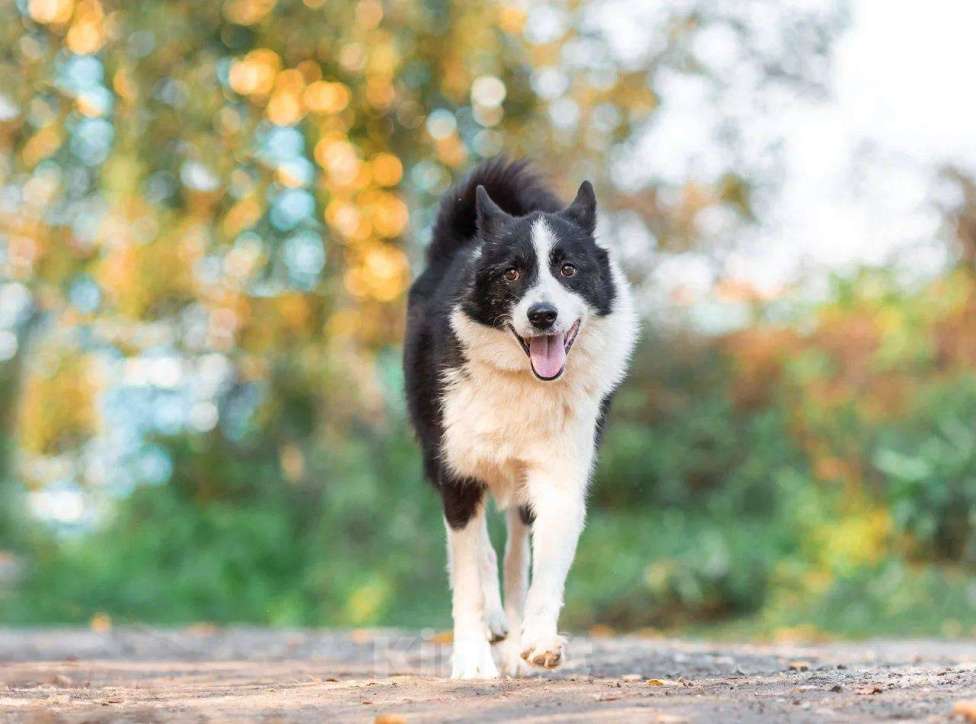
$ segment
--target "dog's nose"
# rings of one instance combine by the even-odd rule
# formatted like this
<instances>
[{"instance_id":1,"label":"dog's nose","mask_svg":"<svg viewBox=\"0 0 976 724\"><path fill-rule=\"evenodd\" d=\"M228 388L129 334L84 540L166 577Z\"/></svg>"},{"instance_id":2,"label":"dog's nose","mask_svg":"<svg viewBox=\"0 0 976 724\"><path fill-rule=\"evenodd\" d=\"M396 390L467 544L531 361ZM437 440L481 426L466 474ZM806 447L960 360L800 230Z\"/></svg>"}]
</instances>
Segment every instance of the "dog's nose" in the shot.
<instances>
[{"instance_id":1,"label":"dog's nose","mask_svg":"<svg viewBox=\"0 0 976 724\"><path fill-rule=\"evenodd\" d=\"M551 304L542 302L532 305L529 309L527 313L528 318L534 327L540 330L545 330L551 328L557 317L557 309Z\"/></svg>"}]
</instances>

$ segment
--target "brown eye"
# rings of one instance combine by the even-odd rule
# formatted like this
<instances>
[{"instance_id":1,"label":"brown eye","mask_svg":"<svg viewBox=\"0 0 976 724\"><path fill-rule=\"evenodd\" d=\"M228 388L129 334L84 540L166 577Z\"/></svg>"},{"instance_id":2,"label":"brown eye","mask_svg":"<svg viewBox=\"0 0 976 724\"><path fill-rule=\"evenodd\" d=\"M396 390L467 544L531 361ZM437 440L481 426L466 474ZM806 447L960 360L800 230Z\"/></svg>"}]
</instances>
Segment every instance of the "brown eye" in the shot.
<instances>
[{"instance_id":1,"label":"brown eye","mask_svg":"<svg viewBox=\"0 0 976 724\"><path fill-rule=\"evenodd\" d=\"M514 282L518 280L520 276L520 272L514 268L510 268L504 272L504 278L510 282Z\"/></svg>"},{"instance_id":2,"label":"brown eye","mask_svg":"<svg viewBox=\"0 0 976 724\"><path fill-rule=\"evenodd\" d=\"M577 271L575 267L571 264L566 263L561 266L560 272L563 277L573 277Z\"/></svg>"}]
</instances>

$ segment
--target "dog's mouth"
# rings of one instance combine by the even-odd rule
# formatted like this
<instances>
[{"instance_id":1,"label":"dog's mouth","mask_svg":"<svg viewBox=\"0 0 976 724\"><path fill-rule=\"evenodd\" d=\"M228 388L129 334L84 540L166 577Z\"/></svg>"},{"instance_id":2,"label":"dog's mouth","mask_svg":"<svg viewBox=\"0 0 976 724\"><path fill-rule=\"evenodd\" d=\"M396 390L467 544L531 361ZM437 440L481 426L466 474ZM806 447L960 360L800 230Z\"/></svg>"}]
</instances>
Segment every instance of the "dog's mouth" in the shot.
<instances>
[{"instance_id":1,"label":"dog's mouth","mask_svg":"<svg viewBox=\"0 0 976 724\"><path fill-rule=\"evenodd\" d=\"M578 319L567 331L551 334L542 334L529 337L523 337L517 333L512 325L508 325L513 334L528 357L533 372L539 380L550 381L560 377L565 368L567 356L574 343L580 328L581 320Z\"/></svg>"}]
</instances>

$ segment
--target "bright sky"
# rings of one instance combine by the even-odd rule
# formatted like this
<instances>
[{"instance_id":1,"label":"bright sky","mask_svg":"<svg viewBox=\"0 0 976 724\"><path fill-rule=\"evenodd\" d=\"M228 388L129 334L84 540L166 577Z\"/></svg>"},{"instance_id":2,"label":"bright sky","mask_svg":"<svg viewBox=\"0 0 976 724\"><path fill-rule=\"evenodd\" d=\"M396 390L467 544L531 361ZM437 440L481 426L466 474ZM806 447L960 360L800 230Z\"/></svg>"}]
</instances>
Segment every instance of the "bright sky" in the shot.
<instances>
[{"instance_id":1,"label":"bright sky","mask_svg":"<svg viewBox=\"0 0 976 724\"><path fill-rule=\"evenodd\" d=\"M925 247L938 233L939 221L932 204L937 188L933 173L941 164L954 163L976 169L976 97L973 91L972 34L976 24L976 3L966 0L931 0L923 4L886 0L852 0L852 24L835 49L833 99L826 104L801 104L792 109L785 120L788 174L781 196L761 234L760 244L775 252L763 268L753 269L758 281L772 284L796 273L797 265L843 269L862 263L897 261L911 269L925 270L942 258L933 246ZM755 263L757 254L748 255L749 262Z\"/></svg>"}]
</instances>

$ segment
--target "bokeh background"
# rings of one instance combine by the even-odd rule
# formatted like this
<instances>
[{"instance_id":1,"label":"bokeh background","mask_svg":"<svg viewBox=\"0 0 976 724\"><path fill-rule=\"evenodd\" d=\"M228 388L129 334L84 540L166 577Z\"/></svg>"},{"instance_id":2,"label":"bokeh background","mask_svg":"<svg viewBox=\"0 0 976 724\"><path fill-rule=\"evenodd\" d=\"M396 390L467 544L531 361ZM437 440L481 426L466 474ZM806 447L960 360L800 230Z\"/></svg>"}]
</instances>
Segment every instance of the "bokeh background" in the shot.
<instances>
[{"instance_id":1,"label":"bokeh background","mask_svg":"<svg viewBox=\"0 0 976 724\"><path fill-rule=\"evenodd\" d=\"M417 271L438 196L473 163L501 152L531 157L567 199L583 177L593 180L602 206L600 236L622 261L638 292L645 324L632 375L619 395L593 488L590 518L568 586L566 628L793 638L886 635L976 636L976 156L967 31L976 20L970 3L935 0L922 7L878 0L500 2L433 0L10 0L0 4L0 624L227 623L333 626L448 626L449 614L440 503L427 487L405 418L399 360L406 288Z\"/></svg>"}]
</instances>

